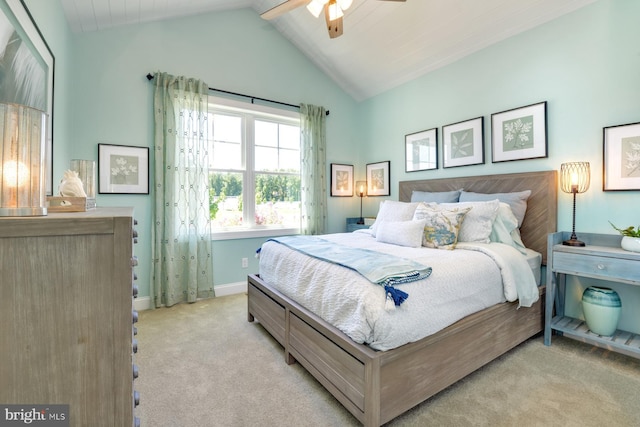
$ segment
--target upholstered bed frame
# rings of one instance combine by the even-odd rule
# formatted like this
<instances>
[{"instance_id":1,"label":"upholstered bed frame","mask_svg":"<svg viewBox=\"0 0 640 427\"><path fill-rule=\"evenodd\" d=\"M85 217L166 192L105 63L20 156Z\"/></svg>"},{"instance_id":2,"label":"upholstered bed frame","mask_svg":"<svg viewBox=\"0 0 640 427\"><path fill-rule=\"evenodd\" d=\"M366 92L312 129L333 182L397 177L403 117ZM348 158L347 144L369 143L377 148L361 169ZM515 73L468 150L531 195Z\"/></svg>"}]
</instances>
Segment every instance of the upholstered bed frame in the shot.
<instances>
[{"instance_id":1,"label":"upholstered bed frame","mask_svg":"<svg viewBox=\"0 0 640 427\"><path fill-rule=\"evenodd\" d=\"M285 361L289 364L299 362L348 410L366 426L378 426L391 420L496 358L541 331L543 327L544 287L540 288L541 298L533 307L516 310L515 302L499 304L469 316L431 336L388 351L375 351L365 345L357 344L339 330L262 281L258 275L249 275L248 280L248 321L256 320L284 347ZM557 194L556 171L539 172L399 182L400 201L409 201L413 190L430 191L448 191L462 188L469 192L495 193L531 190L526 216L521 228L522 238L526 245L546 257L547 233L556 231Z\"/></svg>"}]
</instances>

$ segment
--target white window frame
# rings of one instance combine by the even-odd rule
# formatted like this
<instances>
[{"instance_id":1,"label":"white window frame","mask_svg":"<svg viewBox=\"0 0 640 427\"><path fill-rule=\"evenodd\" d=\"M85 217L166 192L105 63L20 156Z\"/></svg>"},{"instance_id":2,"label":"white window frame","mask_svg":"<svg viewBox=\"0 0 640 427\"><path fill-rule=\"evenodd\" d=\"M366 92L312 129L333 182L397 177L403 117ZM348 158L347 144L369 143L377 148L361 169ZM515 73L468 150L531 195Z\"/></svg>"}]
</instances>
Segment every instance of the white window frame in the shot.
<instances>
[{"instance_id":1,"label":"white window frame","mask_svg":"<svg viewBox=\"0 0 640 427\"><path fill-rule=\"evenodd\" d=\"M235 114L249 115L251 121L258 119L275 119L279 122L300 126L300 115L298 111L292 111L254 104L221 97L209 96L208 111L226 114ZM242 153L244 166L243 177L243 222L246 223L246 219L255 213L255 164L254 157L255 149L253 131L254 127L246 123L243 130ZM211 240L224 240L269 237L296 234L300 234L300 225L296 227L257 226L253 225L224 230L212 231Z\"/></svg>"}]
</instances>

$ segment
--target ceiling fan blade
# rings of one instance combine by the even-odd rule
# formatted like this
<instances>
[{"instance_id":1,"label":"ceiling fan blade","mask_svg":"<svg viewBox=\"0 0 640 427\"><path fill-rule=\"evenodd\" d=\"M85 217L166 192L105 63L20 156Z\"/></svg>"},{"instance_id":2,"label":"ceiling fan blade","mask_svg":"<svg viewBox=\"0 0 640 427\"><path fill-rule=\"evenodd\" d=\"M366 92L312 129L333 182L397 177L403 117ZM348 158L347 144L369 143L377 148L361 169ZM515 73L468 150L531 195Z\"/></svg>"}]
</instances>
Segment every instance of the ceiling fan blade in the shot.
<instances>
[{"instance_id":1,"label":"ceiling fan blade","mask_svg":"<svg viewBox=\"0 0 640 427\"><path fill-rule=\"evenodd\" d=\"M330 19L330 15L328 6L328 2L325 6L325 17L328 33L331 39L339 37L343 34L343 18L342 16L333 20Z\"/></svg>"},{"instance_id":2,"label":"ceiling fan blade","mask_svg":"<svg viewBox=\"0 0 640 427\"><path fill-rule=\"evenodd\" d=\"M264 12L260 15L262 19L269 20L274 19L288 12L306 4L309 3L309 0L288 0Z\"/></svg>"}]
</instances>

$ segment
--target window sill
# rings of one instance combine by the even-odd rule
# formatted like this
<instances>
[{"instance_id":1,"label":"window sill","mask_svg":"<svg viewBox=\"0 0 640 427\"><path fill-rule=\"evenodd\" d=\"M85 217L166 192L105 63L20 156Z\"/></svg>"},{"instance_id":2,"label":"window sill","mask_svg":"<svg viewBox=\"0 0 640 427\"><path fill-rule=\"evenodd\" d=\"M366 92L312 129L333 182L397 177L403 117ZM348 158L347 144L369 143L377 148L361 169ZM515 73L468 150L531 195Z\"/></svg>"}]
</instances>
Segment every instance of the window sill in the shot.
<instances>
[{"instance_id":1,"label":"window sill","mask_svg":"<svg viewBox=\"0 0 640 427\"><path fill-rule=\"evenodd\" d=\"M301 229L295 228L266 228L264 229L250 229L227 231L215 232L211 234L211 240L215 241L224 240L230 240L254 238L258 238L279 236L299 234Z\"/></svg>"}]
</instances>

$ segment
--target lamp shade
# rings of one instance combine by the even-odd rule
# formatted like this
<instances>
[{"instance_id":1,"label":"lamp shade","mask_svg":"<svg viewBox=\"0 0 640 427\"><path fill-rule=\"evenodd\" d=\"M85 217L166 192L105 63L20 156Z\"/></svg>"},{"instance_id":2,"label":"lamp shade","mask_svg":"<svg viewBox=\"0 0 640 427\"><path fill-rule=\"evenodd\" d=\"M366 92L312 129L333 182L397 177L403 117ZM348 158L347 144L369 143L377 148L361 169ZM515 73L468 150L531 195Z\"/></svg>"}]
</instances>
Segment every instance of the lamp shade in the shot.
<instances>
[{"instance_id":1,"label":"lamp shade","mask_svg":"<svg viewBox=\"0 0 640 427\"><path fill-rule=\"evenodd\" d=\"M362 197L367 196L367 182L365 181L357 181L356 184L356 188L355 188L357 196Z\"/></svg>"},{"instance_id":2,"label":"lamp shade","mask_svg":"<svg viewBox=\"0 0 640 427\"><path fill-rule=\"evenodd\" d=\"M561 164L561 190L567 193L574 193L572 192L581 193L587 191L590 185L590 166L588 162L572 162Z\"/></svg>"},{"instance_id":3,"label":"lamp shade","mask_svg":"<svg viewBox=\"0 0 640 427\"><path fill-rule=\"evenodd\" d=\"M45 153L46 113L23 105L0 103L0 216L39 216L47 214L44 185L45 185L44 161Z\"/></svg>"}]
</instances>

